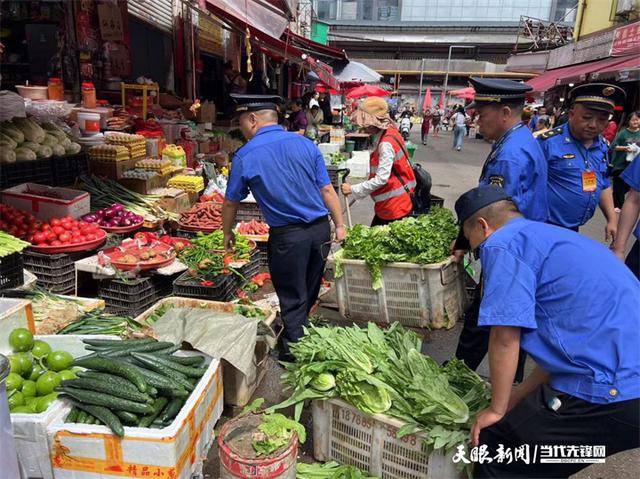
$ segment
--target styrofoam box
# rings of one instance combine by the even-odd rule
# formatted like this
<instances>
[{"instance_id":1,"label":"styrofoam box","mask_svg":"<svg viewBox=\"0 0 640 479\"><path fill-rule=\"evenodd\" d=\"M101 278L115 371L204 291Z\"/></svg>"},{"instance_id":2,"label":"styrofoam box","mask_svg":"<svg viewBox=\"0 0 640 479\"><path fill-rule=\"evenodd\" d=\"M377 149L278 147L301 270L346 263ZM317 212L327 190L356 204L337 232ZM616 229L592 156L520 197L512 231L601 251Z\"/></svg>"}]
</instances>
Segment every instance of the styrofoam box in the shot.
<instances>
[{"instance_id":1,"label":"styrofoam box","mask_svg":"<svg viewBox=\"0 0 640 479\"><path fill-rule=\"evenodd\" d=\"M350 176L358 178L364 178L368 177L369 173L370 161L370 153L367 151L353 151L351 158L347 160L347 166L350 170Z\"/></svg>"},{"instance_id":2,"label":"styrofoam box","mask_svg":"<svg viewBox=\"0 0 640 479\"><path fill-rule=\"evenodd\" d=\"M54 187L32 183L25 183L2 191L2 202L23 211L29 212L42 221L46 221L52 218L60 218L66 216L77 218L90 212L90 197L88 192L66 188ZM45 194L35 193L40 192Z\"/></svg>"},{"instance_id":3,"label":"styrofoam box","mask_svg":"<svg viewBox=\"0 0 640 479\"><path fill-rule=\"evenodd\" d=\"M439 451L430 453L423 443L424 437L419 434L408 435L399 439L395 436L404 423L383 414L370 415L362 412L343 401L335 399L324 401L313 400L312 405L314 456L317 461L335 460L340 463L355 466L366 472L381 479L460 479L461 475L452 460L452 454L445 455Z\"/></svg>"},{"instance_id":4,"label":"styrofoam box","mask_svg":"<svg viewBox=\"0 0 640 479\"><path fill-rule=\"evenodd\" d=\"M55 479L105 479L141 477L168 479L190 479L194 473L199 474L202 469L202 464L214 440L214 428L223 411L223 392L222 373L219 360L206 357L208 364L206 372L171 425L162 429L125 427L125 436L119 439L106 426L64 423L65 414L57 414L47 428L51 458Z\"/></svg>"},{"instance_id":5,"label":"styrofoam box","mask_svg":"<svg viewBox=\"0 0 640 479\"><path fill-rule=\"evenodd\" d=\"M61 400L56 400L45 412L37 414L25 414L17 413L11 414L12 427L22 476L26 478L32 478L53 479L53 472L50 460L46 426L60 415L66 416L70 409L69 405ZM47 342L53 350L65 350L75 357L83 356L88 353L82 340L89 337L82 335L36 335L35 338ZM6 339L0 343L0 354L10 354L11 350ZM93 339L99 338L108 339L118 339L116 336L90 336Z\"/></svg>"},{"instance_id":6,"label":"styrofoam box","mask_svg":"<svg viewBox=\"0 0 640 479\"><path fill-rule=\"evenodd\" d=\"M340 144L336 143L321 143L317 145L319 150L324 155L322 156L327 156L331 154L331 153L335 153L340 152Z\"/></svg>"},{"instance_id":7,"label":"styrofoam box","mask_svg":"<svg viewBox=\"0 0 640 479\"><path fill-rule=\"evenodd\" d=\"M382 268L382 287L377 290L373 290L371 274L363 260L342 259L343 275L335 280L339 310L343 317L356 321L373 321L387 324L398 320L403 326L437 329L453 327L458 318L462 317L467 302L461 267L450 258L445 261L433 264L389 263ZM328 265L335 267L335 260L330 255Z\"/></svg>"},{"instance_id":8,"label":"styrofoam box","mask_svg":"<svg viewBox=\"0 0 640 479\"><path fill-rule=\"evenodd\" d=\"M8 343L9 336L12 330L16 328L25 328L35 332L31 301L22 299L0 298L0 352L9 348Z\"/></svg>"}]
</instances>

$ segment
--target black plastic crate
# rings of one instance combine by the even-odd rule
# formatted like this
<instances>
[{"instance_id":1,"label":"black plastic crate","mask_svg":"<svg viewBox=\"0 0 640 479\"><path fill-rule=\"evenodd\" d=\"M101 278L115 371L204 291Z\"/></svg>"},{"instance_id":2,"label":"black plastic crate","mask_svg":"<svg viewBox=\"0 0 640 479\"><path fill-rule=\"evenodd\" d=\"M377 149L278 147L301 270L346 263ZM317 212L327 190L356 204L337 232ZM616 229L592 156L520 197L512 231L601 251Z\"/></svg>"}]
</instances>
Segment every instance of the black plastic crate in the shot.
<instances>
[{"instance_id":1,"label":"black plastic crate","mask_svg":"<svg viewBox=\"0 0 640 479\"><path fill-rule=\"evenodd\" d=\"M73 155L67 155L60 157L56 157L53 162L53 186L72 186L78 176L89 173L88 159L88 155L83 152Z\"/></svg>"},{"instance_id":2,"label":"black plastic crate","mask_svg":"<svg viewBox=\"0 0 640 479\"><path fill-rule=\"evenodd\" d=\"M73 277L63 278L59 281L43 281L38 278L37 285L46 290L52 293L59 294L73 294L75 291L75 273Z\"/></svg>"},{"instance_id":3,"label":"black plastic crate","mask_svg":"<svg viewBox=\"0 0 640 479\"><path fill-rule=\"evenodd\" d=\"M70 277L75 277L75 264L70 265L54 271L44 268L36 266L25 266L28 270L36 276L38 280L43 281L59 281L61 277L67 279Z\"/></svg>"},{"instance_id":4,"label":"black plastic crate","mask_svg":"<svg viewBox=\"0 0 640 479\"><path fill-rule=\"evenodd\" d=\"M40 159L32 161L26 161L11 163L4 163L0 169L0 189L4 189L28 182L49 185L53 184L53 161L50 157L49 159Z\"/></svg>"},{"instance_id":5,"label":"black plastic crate","mask_svg":"<svg viewBox=\"0 0 640 479\"><path fill-rule=\"evenodd\" d=\"M157 295L153 290L151 292L135 299L136 300L125 300L120 298L103 295L101 297L105 302L105 309L129 310L133 310L144 307L149 307L158 300Z\"/></svg>"},{"instance_id":6,"label":"black plastic crate","mask_svg":"<svg viewBox=\"0 0 640 479\"><path fill-rule=\"evenodd\" d=\"M178 237L188 239L196 238L197 232L193 231L189 231L181 229L177 229L175 232L175 236Z\"/></svg>"},{"instance_id":7,"label":"black plastic crate","mask_svg":"<svg viewBox=\"0 0 640 479\"><path fill-rule=\"evenodd\" d=\"M100 281L99 289L100 295L109 294L114 297L123 297L142 295L154 290L154 285L149 277L145 277L125 280L117 279L109 279Z\"/></svg>"},{"instance_id":8,"label":"black plastic crate","mask_svg":"<svg viewBox=\"0 0 640 479\"><path fill-rule=\"evenodd\" d=\"M247 222L248 221L254 220L265 222L264 217L257 203L251 202L240 202L237 209L236 218L237 222L243 221Z\"/></svg>"},{"instance_id":9,"label":"black plastic crate","mask_svg":"<svg viewBox=\"0 0 640 479\"><path fill-rule=\"evenodd\" d=\"M331 165L327 165L327 172L332 185L336 190L340 185L341 179L348 170L347 168Z\"/></svg>"},{"instance_id":10,"label":"black plastic crate","mask_svg":"<svg viewBox=\"0 0 640 479\"><path fill-rule=\"evenodd\" d=\"M252 256L251 260L247 263L238 269L238 271L246 280L250 280L253 276L259 273L261 266L260 252L256 250Z\"/></svg>"},{"instance_id":11,"label":"black plastic crate","mask_svg":"<svg viewBox=\"0 0 640 479\"><path fill-rule=\"evenodd\" d=\"M186 272L173 282L173 295L180 296L226 302L233 298L235 292L239 285L238 277L233 274L220 275L210 280L214 283L212 286L205 286L201 284L203 280L193 278Z\"/></svg>"},{"instance_id":12,"label":"black plastic crate","mask_svg":"<svg viewBox=\"0 0 640 479\"><path fill-rule=\"evenodd\" d=\"M31 251L26 251L23 253L25 265L45 268L52 271L57 270L74 264L76 260L81 259L83 253L77 254L69 254L65 253L55 254L50 254L38 253Z\"/></svg>"},{"instance_id":13,"label":"black plastic crate","mask_svg":"<svg viewBox=\"0 0 640 479\"><path fill-rule=\"evenodd\" d=\"M0 259L0 289L9 289L18 287L22 285L24 281L23 264L23 258L21 253L17 252L6 256Z\"/></svg>"},{"instance_id":14,"label":"black plastic crate","mask_svg":"<svg viewBox=\"0 0 640 479\"><path fill-rule=\"evenodd\" d=\"M431 197L430 206L435 206L444 207L444 202L445 202L444 198L440 197L436 195L431 194Z\"/></svg>"},{"instance_id":15,"label":"black plastic crate","mask_svg":"<svg viewBox=\"0 0 640 479\"><path fill-rule=\"evenodd\" d=\"M257 242L256 241L257 245L258 254L261 266L268 267L268 243L266 242Z\"/></svg>"}]
</instances>

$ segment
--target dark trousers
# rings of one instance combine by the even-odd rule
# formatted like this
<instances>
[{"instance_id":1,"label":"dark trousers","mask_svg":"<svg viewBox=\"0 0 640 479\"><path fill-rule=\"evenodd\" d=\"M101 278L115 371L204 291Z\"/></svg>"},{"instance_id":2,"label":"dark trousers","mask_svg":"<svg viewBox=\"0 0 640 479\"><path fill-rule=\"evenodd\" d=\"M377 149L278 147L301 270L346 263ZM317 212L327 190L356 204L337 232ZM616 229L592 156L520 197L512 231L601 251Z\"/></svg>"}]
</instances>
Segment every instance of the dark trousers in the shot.
<instances>
[{"instance_id":1,"label":"dark trousers","mask_svg":"<svg viewBox=\"0 0 640 479\"><path fill-rule=\"evenodd\" d=\"M618 176L612 176L613 199L615 208L619 208L621 209L624 203L625 197L630 188L625 181Z\"/></svg>"},{"instance_id":2,"label":"dark trousers","mask_svg":"<svg viewBox=\"0 0 640 479\"><path fill-rule=\"evenodd\" d=\"M480 443L488 446L489 457L494 457L499 444L512 450L523 444L528 444L532 462L528 465L521 461L514 461L510 464L494 462L488 464L476 464L473 478L546 478L565 478L590 465L583 463L540 463L541 458L548 457L542 445L587 446L605 446L606 456L640 446L640 399L604 404L594 404L557 391L546 385L542 385L529 395L500 421L492 426L481 430ZM555 397L561 402L556 410L550 408L549 404L557 403ZM533 462L534 453L537 445L537 460ZM560 459L560 453L553 456Z\"/></svg>"},{"instance_id":3,"label":"dark trousers","mask_svg":"<svg viewBox=\"0 0 640 479\"><path fill-rule=\"evenodd\" d=\"M278 297L284 329L282 337L282 348L280 356L282 360L292 360L289 350L289 343L298 341L304 334L303 329L308 323L308 315L318 296L326 260L330 247L330 226L328 218L324 217L309 224L300 224L271 229L268 244L268 261L271 279Z\"/></svg>"},{"instance_id":4,"label":"dark trousers","mask_svg":"<svg viewBox=\"0 0 640 479\"><path fill-rule=\"evenodd\" d=\"M625 263L628 267L639 280L640 278L640 240L636 240L626 258Z\"/></svg>"},{"instance_id":5,"label":"dark trousers","mask_svg":"<svg viewBox=\"0 0 640 479\"><path fill-rule=\"evenodd\" d=\"M476 288L474 300L471 305L465 313L463 328L460 335L456 351L456 358L464 361L467 366L472 370L476 370L483 360L488 351L490 332L490 328L478 326L478 320L481 301L481 289L479 284ZM526 358L526 354L524 350L520 349L517 368L515 376L515 382L522 382L524 375L524 369Z\"/></svg>"},{"instance_id":6,"label":"dark trousers","mask_svg":"<svg viewBox=\"0 0 640 479\"><path fill-rule=\"evenodd\" d=\"M383 219L376 215L374 215L374 217L371 223L371 226L380 226L387 225L395 221L398 221L408 216L410 215L407 215L403 217L392 219L386 220L388 219Z\"/></svg>"}]
</instances>

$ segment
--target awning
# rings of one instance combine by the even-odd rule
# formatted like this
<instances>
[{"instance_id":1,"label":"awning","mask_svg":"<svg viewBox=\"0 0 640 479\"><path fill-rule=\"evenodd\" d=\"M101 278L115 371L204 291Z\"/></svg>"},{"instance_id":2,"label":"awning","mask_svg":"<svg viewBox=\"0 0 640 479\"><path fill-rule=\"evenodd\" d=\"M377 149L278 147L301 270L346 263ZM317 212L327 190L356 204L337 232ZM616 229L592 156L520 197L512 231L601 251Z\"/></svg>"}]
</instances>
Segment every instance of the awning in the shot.
<instances>
[{"instance_id":1,"label":"awning","mask_svg":"<svg viewBox=\"0 0 640 479\"><path fill-rule=\"evenodd\" d=\"M224 0L206 0L206 7L215 14L225 18L232 18L238 20L242 23L242 30L246 27L253 27L252 30L260 31L274 38L280 38L287 27L289 21L284 12L276 13L277 9L264 7L259 1L253 0L246 0L243 2L231 2Z\"/></svg>"},{"instance_id":2,"label":"awning","mask_svg":"<svg viewBox=\"0 0 640 479\"><path fill-rule=\"evenodd\" d=\"M297 34L287 28L284 33L284 38L295 45L299 48L315 56L323 56L335 60L347 60L346 53L342 50L336 49L319 43Z\"/></svg>"},{"instance_id":3,"label":"awning","mask_svg":"<svg viewBox=\"0 0 640 479\"><path fill-rule=\"evenodd\" d=\"M585 81L590 74L597 75L599 79L606 78L604 74L614 72L610 77L614 77L616 72L622 69L637 69L640 62L636 55L629 55L622 57L611 57L604 59L555 69L549 70L538 76L527 81L526 83L534 88L534 92L544 92L556 86ZM599 76L601 71L604 76Z\"/></svg>"},{"instance_id":4,"label":"awning","mask_svg":"<svg viewBox=\"0 0 640 479\"><path fill-rule=\"evenodd\" d=\"M637 80L640 73L640 55L634 55L629 56L624 62L607 67L604 67L590 75L590 79L595 80L603 80L612 79L616 81L622 81Z\"/></svg>"},{"instance_id":5,"label":"awning","mask_svg":"<svg viewBox=\"0 0 640 479\"><path fill-rule=\"evenodd\" d=\"M340 84L334 76L332 67L325 63L305 55L304 57L306 62L315 74L324 84L333 89L338 90L340 89Z\"/></svg>"}]
</instances>

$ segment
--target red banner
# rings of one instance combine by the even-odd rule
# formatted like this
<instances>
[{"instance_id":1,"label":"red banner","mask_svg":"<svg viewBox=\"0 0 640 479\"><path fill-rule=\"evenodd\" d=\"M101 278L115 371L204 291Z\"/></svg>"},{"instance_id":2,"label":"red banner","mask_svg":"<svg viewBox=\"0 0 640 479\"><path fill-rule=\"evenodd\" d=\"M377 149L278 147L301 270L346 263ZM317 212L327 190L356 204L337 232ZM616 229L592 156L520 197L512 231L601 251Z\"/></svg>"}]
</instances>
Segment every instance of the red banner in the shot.
<instances>
[{"instance_id":1,"label":"red banner","mask_svg":"<svg viewBox=\"0 0 640 479\"><path fill-rule=\"evenodd\" d=\"M611 50L611 56L620 56L633 53L640 54L640 22L636 22L632 24L617 28L614 33Z\"/></svg>"}]
</instances>

